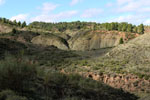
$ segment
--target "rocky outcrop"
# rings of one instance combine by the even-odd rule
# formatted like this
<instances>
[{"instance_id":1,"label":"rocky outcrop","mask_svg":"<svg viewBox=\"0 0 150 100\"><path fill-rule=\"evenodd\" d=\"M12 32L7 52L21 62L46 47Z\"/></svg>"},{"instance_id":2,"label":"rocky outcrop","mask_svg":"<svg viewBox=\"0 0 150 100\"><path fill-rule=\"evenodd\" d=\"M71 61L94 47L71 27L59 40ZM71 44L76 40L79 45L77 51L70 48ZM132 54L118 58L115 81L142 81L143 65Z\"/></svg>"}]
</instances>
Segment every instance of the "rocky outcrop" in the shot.
<instances>
[{"instance_id":1,"label":"rocky outcrop","mask_svg":"<svg viewBox=\"0 0 150 100\"><path fill-rule=\"evenodd\" d=\"M124 41L127 41L132 38L135 38L135 34L129 33L120 32L116 31L95 31L87 30L83 30L79 32L76 32L76 31L71 34L70 32L69 36L67 33L58 33L52 34L48 33L47 35L42 35L35 37L31 40L32 43L37 44L45 45L46 46L53 45L59 48L59 49L68 50L66 49L75 50L82 50L80 51L93 50L102 48L106 48L113 47L119 45L119 42L122 37Z\"/></svg>"},{"instance_id":2,"label":"rocky outcrop","mask_svg":"<svg viewBox=\"0 0 150 100\"><path fill-rule=\"evenodd\" d=\"M65 39L62 38L54 35L53 34L50 34L46 35L41 35L33 38L31 41L33 44L37 44L45 46L51 46L51 45L55 46L60 49L67 50L69 49L68 44Z\"/></svg>"},{"instance_id":3,"label":"rocky outcrop","mask_svg":"<svg viewBox=\"0 0 150 100\"><path fill-rule=\"evenodd\" d=\"M0 33L7 33L12 31L12 28L9 27L4 25L0 24Z\"/></svg>"},{"instance_id":4,"label":"rocky outcrop","mask_svg":"<svg viewBox=\"0 0 150 100\"><path fill-rule=\"evenodd\" d=\"M86 77L92 78L93 80L102 81L106 84L116 88L125 90L131 92L141 92L150 93L150 80L148 80L142 79L137 76L131 74L125 75L127 74L102 74L104 73L99 74L90 72L88 73L82 73L82 75L84 75Z\"/></svg>"},{"instance_id":5,"label":"rocky outcrop","mask_svg":"<svg viewBox=\"0 0 150 100\"><path fill-rule=\"evenodd\" d=\"M110 31L83 31L85 32L80 32L70 39L69 42L68 41L71 50L89 50L96 49L105 48L117 46L119 44L120 38L124 38L122 39L127 40L127 35L126 37L125 33L121 33L121 35L119 32L115 31L111 32L112 31L108 32Z\"/></svg>"},{"instance_id":6,"label":"rocky outcrop","mask_svg":"<svg viewBox=\"0 0 150 100\"><path fill-rule=\"evenodd\" d=\"M63 33L64 34L58 34L58 36L66 40L68 40L72 37L67 34Z\"/></svg>"},{"instance_id":7,"label":"rocky outcrop","mask_svg":"<svg viewBox=\"0 0 150 100\"><path fill-rule=\"evenodd\" d=\"M133 74L118 74L114 73L112 74L108 74L93 72L74 72L72 73L76 73L84 77L90 78L97 81L100 81L112 87L125 90L125 91L137 93L144 93L149 94L150 92L150 80L145 80L144 78L140 78L137 76ZM63 68L61 71L61 73L67 74L71 74L70 72L66 72ZM84 66L82 67L86 67L88 66Z\"/></svg>"}]
</instances>

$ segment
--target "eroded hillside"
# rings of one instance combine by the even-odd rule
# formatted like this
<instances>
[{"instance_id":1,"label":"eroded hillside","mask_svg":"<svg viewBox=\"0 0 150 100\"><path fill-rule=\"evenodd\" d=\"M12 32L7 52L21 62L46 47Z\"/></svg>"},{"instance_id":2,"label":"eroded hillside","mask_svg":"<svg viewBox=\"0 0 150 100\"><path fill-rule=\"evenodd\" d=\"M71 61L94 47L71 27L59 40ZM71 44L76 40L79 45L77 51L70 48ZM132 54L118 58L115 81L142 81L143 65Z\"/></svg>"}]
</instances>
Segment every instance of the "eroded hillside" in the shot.
<instances>
[{"instance_id":1,"label":"eroded hillside","mask_svg":"<svg viewBox=\"0 0 150 100\"><path fill-rule=\"evenodd\" d=\"M3 88L0 87L0 94L4 95L5 98L9 98L14 95L22 97L30 98L34 100L46 100L53 99L64 100L68 99L85 100L99 100L100 98L103 100L137 100L139 96L143 97L150 93L149 68L150 60L149 51L150 53L149 44L149 33L145 33L144 35L138 34L132 30L132 32L123 31L118 29L106 30L99 23L96 28L94 23L86 23L86 27L82 26L82 28L78 22L78 27L75 27L76 23L66 25L70 28L64 29L64 27L59 28L59 25L64 25L59 23L54 28L51 23L52 30L46 29L41 28L41 26L34 27L28 26L23 28L19 26L14 27L6 33L1 32L0 39L0 47L1 49L0 54L1 58L0 65L0 82L1 80L0 86L5 87ZM16 82L19 86L8 85L11 84L15 84ZM10 91L5 91L5 89L10 89ZM12 95L7 97L7 93ZM31 80L27 78L24 77L31 77ZM13 79L16 81L7 81ZM30 87L34 87L30 91ZM23 80L23 84L21 81L18 80ZM125 23L120 25L126 25ZM3 74L3 68L5 72ZM2 74L5 77L1 77ZM12 77L8 76L11 74ZM50 26L45 26L48 28ZM27 87L22 87L22 85ZM135 95L129 93L137 94ZM11 71L7 70L11 69ZM150 96L144 97L146 98Z\"/></svg>"}]
</instances>

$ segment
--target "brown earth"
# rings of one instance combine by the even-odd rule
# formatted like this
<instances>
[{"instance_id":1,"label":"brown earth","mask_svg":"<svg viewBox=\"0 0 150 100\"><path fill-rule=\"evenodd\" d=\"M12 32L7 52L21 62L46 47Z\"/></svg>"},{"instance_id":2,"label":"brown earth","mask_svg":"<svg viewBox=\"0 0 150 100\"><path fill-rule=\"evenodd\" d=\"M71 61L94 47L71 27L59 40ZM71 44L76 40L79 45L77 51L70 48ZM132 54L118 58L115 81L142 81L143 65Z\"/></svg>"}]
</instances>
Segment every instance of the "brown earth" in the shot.
<instances>
[{"instance_id":1,"label":"brown earth","mask_svg":"<svg viewBox=\"0 0 150 100\"><path fill-rule=\"evenodd\" d=\"M85 32L80 32L75 35L68 41L70 49L73 50L83 50L81 51L90 50L104 48L113 47L119 45L119 42L122 37L126 43L127 41L136 37L137 37L137 34L129 33L114 31L83 31Z\"/></svg>"}]
</instances>

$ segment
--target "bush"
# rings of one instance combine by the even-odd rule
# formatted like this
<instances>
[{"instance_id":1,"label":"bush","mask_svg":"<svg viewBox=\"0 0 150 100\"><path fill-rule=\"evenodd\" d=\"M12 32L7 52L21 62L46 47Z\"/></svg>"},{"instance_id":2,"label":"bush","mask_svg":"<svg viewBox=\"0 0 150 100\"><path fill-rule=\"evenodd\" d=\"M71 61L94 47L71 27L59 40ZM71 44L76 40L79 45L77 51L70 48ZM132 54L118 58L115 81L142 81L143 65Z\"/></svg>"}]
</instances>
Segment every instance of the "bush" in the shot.
<instances>
[{"instance_id":1,"label":"bush","mask_svg":"<svg viewBox=\"0 0 150 100\"><path fill-rule=\"evenodd\" d=\"M120 98L117 100L136 100L136 97L130 94L126 93L125 93L121 90L114 89L102 83L95 81L94 80L82 77L81 76L77 74L72 74L66 75L56 72L58 73L53 72L55 73L49 73L46 75L45 82L45 89L46 93L45 94L45 98L51 98L53 100L73 100L108 100L115 100L115 98Z\"/></svg>"},{"instance_id":2,"label":"bush","mask_svg":"<svg viewBox=\"0 0 150 100\"><path fill-rule=\"evenodd\" d=\"M41 73L42 77L39 74L36 67L28 62L27 62L21 58L17 58L17 59L11 56L8 56L8 57L1 61L0 62L0 100L28 100L26 99L33 100L83 100L115 100L116 98L119 100L136 100L136 97L133 95L125 92L121 90L112 88L100 82L95 81L89 78L85 78L77 74L70 74L68 75L57 72L52 72L52 70L49 71L51 72L47 72L47 70L44 70L45 74Z\"/></svg>"},{"instance_id":3,"label":"bush","mask_svg":"<svg viewBox=\"0 0 150 100\"><path fill-rule=\"evenodd\" d=\"M119 44L123 44L124 43L123 38L120 38Z\"/></svg>"},{"instance_id":4,"label":"bush","mask_svg":"<svg viewBox=\"0 0 150 100\"><path fill-rule=\"evenodd\" d=\"M11 90L15 91L20 94L24 94L25 90L27 92L34 92L31 89L31 87L32 89L37 76L37 71L35 67L35 66L32 65L20 59L17 59L13 57L9 56L10 57L5 58L5 60L0 61L0 90L10 89Z\"/></svg>"},{"instance_id":5,"label":"bush","mask_svg":"<svg viewBox=\"0 0 150 100\"><path fill-rule=\"evenodd\" d=\"M9 90L5 90L1 92L0 93L0 100L29 100L25 97L23 97L16 95L13 91Z\"/></svg>"},{"instance_id":6,"label":"bush","mask_svg":"<svg viewBox=\"0 0 150 100\"><path fill-rule=\"evenodd\" d=\"M17 31L14 27L12 30L13 35L14 34L18 33L17 32Z\"/></svg>"}]
</instances>

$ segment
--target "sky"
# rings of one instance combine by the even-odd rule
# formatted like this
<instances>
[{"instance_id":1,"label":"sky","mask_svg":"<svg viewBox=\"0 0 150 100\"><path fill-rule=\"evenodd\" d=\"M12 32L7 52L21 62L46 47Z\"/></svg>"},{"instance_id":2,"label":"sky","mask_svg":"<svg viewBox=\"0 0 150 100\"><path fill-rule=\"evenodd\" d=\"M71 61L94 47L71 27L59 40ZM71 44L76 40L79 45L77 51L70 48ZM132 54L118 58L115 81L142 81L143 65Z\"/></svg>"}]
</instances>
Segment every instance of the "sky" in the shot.
<instances>
[{"instance_id":1,"label":"sky","mask_svg":"<svg viewBox=\"0 0 150 100\"><path fill-rule=\"evenodd\" d=\"M34 21L53 22L61 22L68 21L66 22L77 21L88 21L100 23L109 22L126 22L138 25L142 23L146 25L150 25L150 0L0 0L0 17L4 17L13 20L21 21L25 21L28 23L30 23Z\"/></svg>"}]
</instances>

